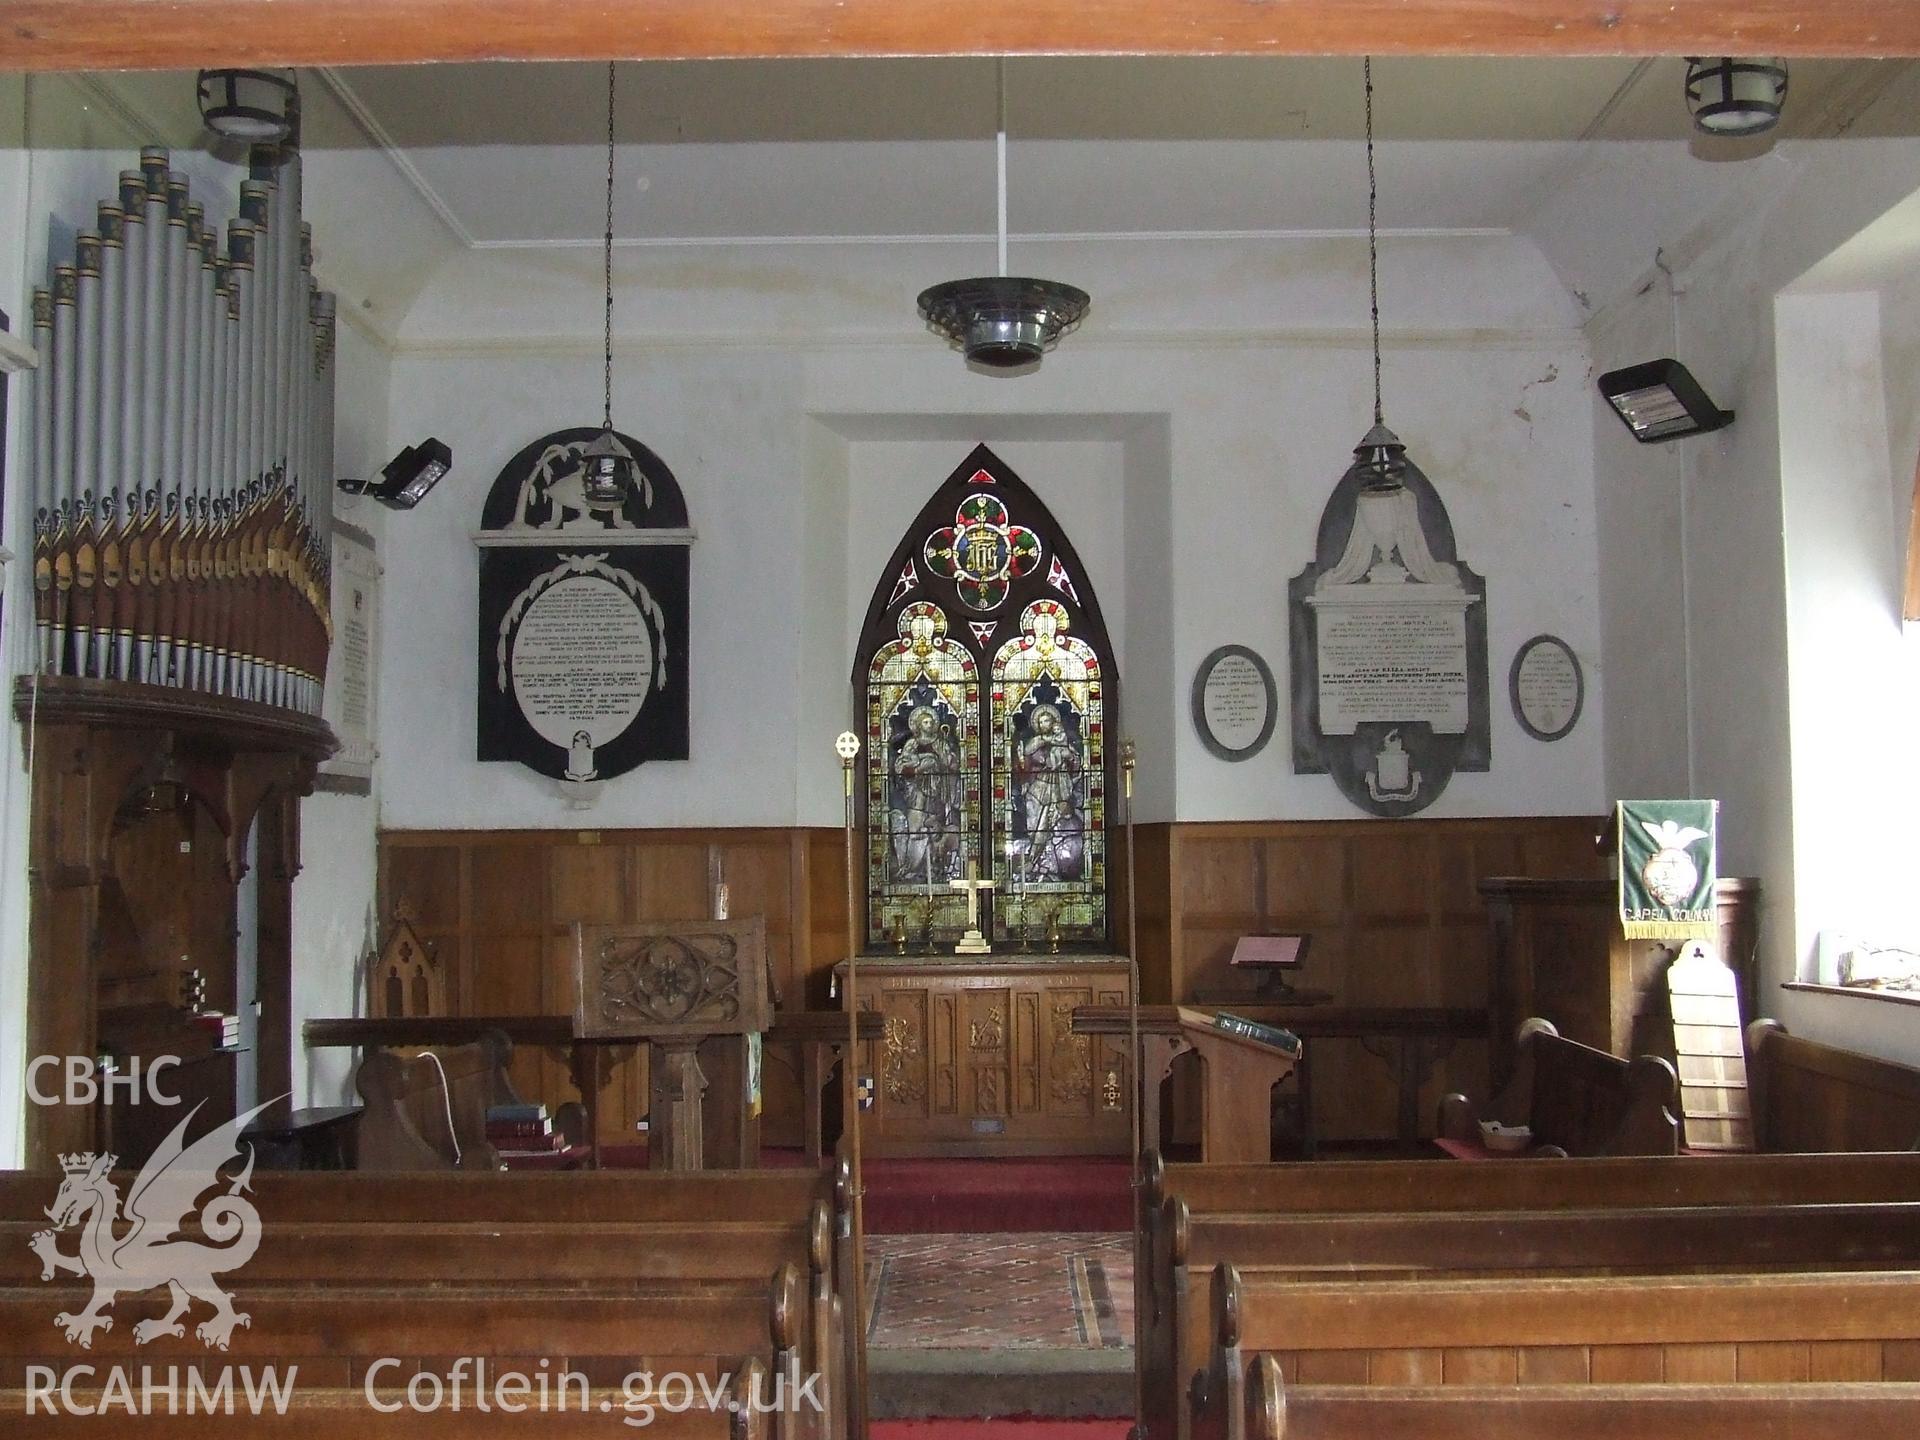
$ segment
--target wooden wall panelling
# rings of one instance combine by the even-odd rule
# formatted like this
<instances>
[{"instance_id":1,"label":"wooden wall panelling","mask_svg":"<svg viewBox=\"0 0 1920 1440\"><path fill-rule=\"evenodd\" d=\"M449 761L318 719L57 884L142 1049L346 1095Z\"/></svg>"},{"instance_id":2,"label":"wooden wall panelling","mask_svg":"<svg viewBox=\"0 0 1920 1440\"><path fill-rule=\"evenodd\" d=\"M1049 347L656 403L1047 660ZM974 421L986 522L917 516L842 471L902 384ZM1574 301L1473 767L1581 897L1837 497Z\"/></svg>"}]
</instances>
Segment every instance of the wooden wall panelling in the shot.
<instances>
[{"instance_id":1,"label":"wooden wall panelling","mask_svg":"<svg viewBox=\"0 0 1920 1440\"><path fill-rule=\"evenodd\" d=\"M272 793L260 808L255 824L259 831L256 856L257 878L256 996L260 1006L257 1030L255 1068L257 1103L290 1093L298 1043L293 1033L293 885L302 866L299 845L299 796L283 790ZM231 995L235 967L226 966Z\"/></svg>"},{"instance_id":2,"label":"wooden wall panelling","mask_svg":"<svg viewBox=\"0 0 1920 1440\"><path fill-rule=\"evenodd\" d=\"M802 832L806 861L806 915L810 946L804 963L808 1008L831 1008L837 1003L832 994L832 968L847 957L850 932L847 907L846 876L843 833L837 830L813 830Z\"/></svg>"},{"instance_id":3,"label":"wooden wall panelling","mask_svg":"<svg viewBox=\"0 0 1920 1440\"><path fill-rule=\"evenodd\" d=\"M451 969L450 1006L454 1014L513 1013L571 1014L574 999L570 929L573 920L607 923L703 917L711 913L713 879L725 878L732 915L763 914L775 986L787 1006L830 1008L830 967L844 955L844 898L834 903L842 875L839 831L742 829L634 831L387 832L382 835L380 868L383 926L399 904L410 907L421 935ZM619 1046L602 1055L600 1114L603 1143L631 1143L648 1104L644 1050ZM801 1121L800 1083L784 1056L774 1054L764 1072L763 1132L770 1143L798 1143ZM556 1106L576 1097L563 1055L516 1052L512 1074L523 1094Z\"/></svg>"},{"instance_id":4,"label":"wooden wall panelling","mask_svg":"<svg viewBox=\"0 0 1920 1440\"><path fill-rule=\"evenodd\" d=\"M1489 1003L1487 921L1477 882L1495 874L1596 875L1602 863L1592 845L1597 822L1587 817L1518 817L1469 820L1248 822L1172 825L1167 843L1170 890L1176 901L1168 923L1170 987L1178 1001L1192 1001L1248 987L1232 976L1227 961L1239 936L1262 931L1299 932L1313 936L1298 986L1332 992L1337 1002L1360 1005L1480 1008ZM1356 1039L1315 1041L1315 1110L1319 1135L1336 1140L1392 1131L1395 1070ZM1462 1041L1428 1074L1421 1091L1421 1113L1430 1117L1440 1095L1453 1088L1475 1093L1487 1083L1487 1046ZM1175 1089L1174 1137L1192 1139L1191 1064Z\"/></svg>"}]
</instances>

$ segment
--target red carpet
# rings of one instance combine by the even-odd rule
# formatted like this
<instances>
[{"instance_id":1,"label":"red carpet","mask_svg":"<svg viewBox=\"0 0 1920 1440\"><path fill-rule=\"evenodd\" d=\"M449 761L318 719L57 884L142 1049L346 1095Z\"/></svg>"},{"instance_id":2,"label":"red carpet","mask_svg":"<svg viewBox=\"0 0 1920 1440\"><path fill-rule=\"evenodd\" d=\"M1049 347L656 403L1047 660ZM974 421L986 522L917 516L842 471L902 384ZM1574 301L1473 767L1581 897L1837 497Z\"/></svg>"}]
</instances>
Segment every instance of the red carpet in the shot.
<instances>
[{"instance_id":1,"label":"red carpet","mask_svg":"<svg viewBox=\"0 0 1920 1440\"><path fill-rule=\"evenodd\" d=\"M1039 1231L1131 1231L1132 1220L1128 1162L1115 1156L1086 1158L930 1159L878 1159L866 1161L865 1225L869 1234L975 1233Z\"/></svg>"},{"instance_id":2,"label":"red carpet","mask_svg":"<svg viewBox=\"0 0 1920 1440\"><path fill-rule=\"evenodd\" d=\"M992 1159L934 1159L872 1158L865 1160L865 1229L872 1234L1031 1232L1126 1232L1133 1228L1128 1163L1119 1157L1048 1157ZM601 1161L606 1168L644 1168L647 1154L645 1143L602 1146ZM790 1168L806 1164L801 1150L769 1147L760 1152L764 1168Z\"/></svg>"},{"instance_id":3,"label":"red carpet","mask_svg":"<svg viewBox=\"0 0 1920 1440\"><path fill-rule=\"evenodd\" d=\"M1125 1440L1133 1423L1125 1419L1013 1419L977 1420L932 1419L928 1420L872 1420L868 1427L871 1440Z\"/></svg>"}]
</instances>

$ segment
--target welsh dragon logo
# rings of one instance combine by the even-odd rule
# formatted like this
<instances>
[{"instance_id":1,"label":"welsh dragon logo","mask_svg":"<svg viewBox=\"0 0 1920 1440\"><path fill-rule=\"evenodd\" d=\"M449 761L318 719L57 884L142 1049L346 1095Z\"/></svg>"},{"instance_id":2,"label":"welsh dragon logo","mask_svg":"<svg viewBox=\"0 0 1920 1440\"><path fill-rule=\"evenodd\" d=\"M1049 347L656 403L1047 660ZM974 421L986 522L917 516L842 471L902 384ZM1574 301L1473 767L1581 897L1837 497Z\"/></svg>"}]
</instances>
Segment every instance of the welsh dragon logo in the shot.
<instances>
[{"instance_id":1,"label":"welsh dragon logo","mask_svg":"<svg viewBox=\"0 0 1920 1440\"><path fill-rule=\"evenodd\" d=\"M124 1203L111 1174L118 1158L111 1154L79 1153L60 1157L65 1178L46 1213L54 1228L37 1232L28 1243L41 1260L43 1282L65 1272L92 1279L95 1288L90 1303L78 1313L60 1313L54 1321L69 1342L90 1349L96 1332L113 1328L110 1309L119 1296L167 1287L172 1301L166 1315L137 1322L132 1333L140 1345L164 1336L185 1338L182 1320L195 1300L211 1306L214 1314L196 1326L195 1335L209 1348L227 1349L234 1329L251 1323L213 1279L217 1273L238 1269L252 1258L259 1244L260 1216L246 1197L253 1169L252 1146L239 1173L223 1179L219 1171L240 1154L240 1130L267 1106L261 1105L220 1126L188 1146L182 1139L199 1105L163 1141L132 1183ZM59 1232L78 1228L78 1253L65 1255L56 1247ZM191 1213L205 1191L223 1183L228 1187ZM197 1223L197 1237L177 1234L190 1223Z\"/></svg>"}]
</instances>

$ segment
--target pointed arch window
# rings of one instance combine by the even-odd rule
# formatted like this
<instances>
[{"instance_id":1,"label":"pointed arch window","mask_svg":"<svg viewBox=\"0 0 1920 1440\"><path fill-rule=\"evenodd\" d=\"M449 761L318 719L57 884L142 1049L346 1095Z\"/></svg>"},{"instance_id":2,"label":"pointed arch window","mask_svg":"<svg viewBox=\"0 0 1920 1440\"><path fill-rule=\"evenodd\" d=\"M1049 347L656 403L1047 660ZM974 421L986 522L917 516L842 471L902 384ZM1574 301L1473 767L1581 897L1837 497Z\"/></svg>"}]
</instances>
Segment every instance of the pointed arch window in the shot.
<instances>
[{"instance_id":1,"label":"pointed arch window","mask_svg":"<svg viewBox=\"0 0 1920 1440\"><path fill-rule=\"evenodd\" d=\"M1032 490L985 446L980 446L939 487L898 544L872 596L853 677L867 746L858 811L865 836L865 935L870 949L897 943L949 951L966 927L966 896L950 885L972 872L995 881L983 926L999 950L1037 948L1055 937L1064 948L1097 949L1109 944L1107 802L1114 759L1108 748L1116 686L1107 635L1090 582L1068 538Z\"/></svg>"}]
</instances>

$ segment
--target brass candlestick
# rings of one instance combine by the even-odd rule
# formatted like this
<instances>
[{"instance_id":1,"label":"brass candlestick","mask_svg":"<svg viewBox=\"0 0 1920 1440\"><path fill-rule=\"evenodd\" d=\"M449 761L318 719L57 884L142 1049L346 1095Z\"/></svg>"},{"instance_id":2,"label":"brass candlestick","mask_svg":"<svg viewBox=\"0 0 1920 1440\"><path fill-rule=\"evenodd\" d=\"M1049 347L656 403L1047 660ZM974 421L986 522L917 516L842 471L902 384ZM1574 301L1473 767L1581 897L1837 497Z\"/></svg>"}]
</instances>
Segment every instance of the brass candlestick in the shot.
<instances>
[{"instance_id":1,"label":"brass candlestick","mask_svg":"<svg viewBox=\"0 0 1920 1440\"><path fill-rule=\"evenodd\" d=\"M1059 922L1059 908L1057 904L1049 909L1048 916L1047 943L1050 954L1059 954L1062 946L1062 934Z\"/></svg>"}]
</instances>

